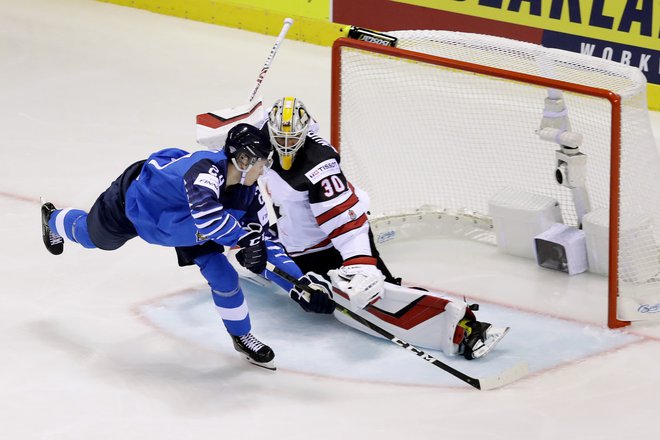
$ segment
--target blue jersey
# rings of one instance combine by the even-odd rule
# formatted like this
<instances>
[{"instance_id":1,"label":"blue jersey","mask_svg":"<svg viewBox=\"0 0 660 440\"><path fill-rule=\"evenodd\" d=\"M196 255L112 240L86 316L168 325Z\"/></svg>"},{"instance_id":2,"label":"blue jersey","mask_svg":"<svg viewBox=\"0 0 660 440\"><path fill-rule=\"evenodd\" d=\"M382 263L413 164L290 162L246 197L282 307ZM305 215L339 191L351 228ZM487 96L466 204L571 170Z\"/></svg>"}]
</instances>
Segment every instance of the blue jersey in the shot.
<instances>
[{"instance_id":1,"label":"blue jersey","mask_svg":"<svg viewBox=\"0 0 660 440\"><path fill-rule=\"evenodd\" d=\"M126 214L135 227L139 236L147 242L165 246L193 246L212 240L223 246L233 246L244 232L242 226L255 221L267 227L268 221L267 211L257 185L247 186L237 184L227 188L226 183L228 159L223 151L199 151L191 153L178 149L172 148L156 152L148 158L138 178L131 184L126 193Z\"/></svg>"}]
</instances>

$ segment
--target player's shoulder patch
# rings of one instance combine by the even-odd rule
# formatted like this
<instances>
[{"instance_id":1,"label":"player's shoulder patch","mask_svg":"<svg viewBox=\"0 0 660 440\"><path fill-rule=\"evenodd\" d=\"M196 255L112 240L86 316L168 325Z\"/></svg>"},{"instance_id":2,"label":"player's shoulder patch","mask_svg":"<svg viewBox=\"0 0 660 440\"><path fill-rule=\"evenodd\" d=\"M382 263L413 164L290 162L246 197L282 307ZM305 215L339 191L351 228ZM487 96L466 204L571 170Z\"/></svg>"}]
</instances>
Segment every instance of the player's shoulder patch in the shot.
<instances>
[{"instance_id":1,"label":"player's shoulder patch","mask_svg":"<svg viewBox=\"0 0 660 440\"><path fill-rule=\"evenodd\" d=\"M220 187L222 183L219 177L216 173L200 173L195 180L194 185L207 188L211 190L215 194L216 198L219 197Z\"/></svg>"},{"instance_id":2,"label":"player's shoulder patch","mask_svg":"<svg viewBox=\"0 0 660 440\"><path fill-rule=\"evenodd\" d=\"M319 163L314 167L305 173L305 175L309 181L315 184L324 178L328 176L341 173L341 168L340 170L339 164L335 158L331 158L326 160Z\"/></svg>"}]
</instances>

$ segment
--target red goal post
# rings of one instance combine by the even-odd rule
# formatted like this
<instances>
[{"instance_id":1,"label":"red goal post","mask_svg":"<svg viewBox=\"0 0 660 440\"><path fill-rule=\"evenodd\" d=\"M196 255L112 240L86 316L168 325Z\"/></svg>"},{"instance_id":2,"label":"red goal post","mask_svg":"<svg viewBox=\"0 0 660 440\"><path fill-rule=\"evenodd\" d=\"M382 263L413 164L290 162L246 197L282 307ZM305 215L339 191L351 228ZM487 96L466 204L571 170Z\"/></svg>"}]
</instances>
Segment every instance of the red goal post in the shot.
<instances>
[{"instance_id":1,"label":"red goal post","mask_svg":"<svg viewBox=\"0 0 660 440\"><path fill-rule=\"evenodd\" d=\"M604 244L608 260L600 273L608 277L607 325L612 328L628 325L631 321L660 317L648 311L660 304L658 233L660 229L660 204L645 205L643 198L660 195L654 185L636 175L635 167L649 167L653 170L642 174L660 176L660 161L652 136L645 103L645 79L636 69L593 58L496 37L439 31L394 31L400 42L394 48L342 37L334 43L332 57L332 143L341 151L342 165L351 180L371 194L374 225L379 218L403 218L429 211L469 213L470 218L485 219L485 233L493 234L487 206L495 191L510 186L558 200L566 224L576 227L582 224L569 191L553 180L555 153L559 146L535 135L544 114L544 97L561 94L574 130L585 137L580 149L587 157L587 185L595 224L608 232L609 242ZM402 184L391 186L388 177L400 172ZM442 194L428 196L428 185ZM627 213L621 216L622 205Z\"/></svg>"}]
</instances>

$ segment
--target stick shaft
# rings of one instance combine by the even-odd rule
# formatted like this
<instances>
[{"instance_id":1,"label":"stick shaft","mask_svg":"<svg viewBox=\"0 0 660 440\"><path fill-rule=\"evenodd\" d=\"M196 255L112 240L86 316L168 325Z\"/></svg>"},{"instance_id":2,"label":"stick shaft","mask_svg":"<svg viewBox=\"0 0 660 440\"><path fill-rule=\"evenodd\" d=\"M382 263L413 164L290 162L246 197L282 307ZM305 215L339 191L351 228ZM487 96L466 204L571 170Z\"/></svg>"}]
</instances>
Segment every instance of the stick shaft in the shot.
<instances>
[{"instance_id":1,"label":"stick shaft","mask_svg":"<svg viewBox=\"0 0 660 440\"><path fill-rule=\"evenodd\" d=\"M286 18L282 28L256 80L256 82L248 98L248 102L252 101L256 95L266 74L267 73L274 58L291 25L293 24L293 20L290 18Z\"/></svg>"}]
</instances>

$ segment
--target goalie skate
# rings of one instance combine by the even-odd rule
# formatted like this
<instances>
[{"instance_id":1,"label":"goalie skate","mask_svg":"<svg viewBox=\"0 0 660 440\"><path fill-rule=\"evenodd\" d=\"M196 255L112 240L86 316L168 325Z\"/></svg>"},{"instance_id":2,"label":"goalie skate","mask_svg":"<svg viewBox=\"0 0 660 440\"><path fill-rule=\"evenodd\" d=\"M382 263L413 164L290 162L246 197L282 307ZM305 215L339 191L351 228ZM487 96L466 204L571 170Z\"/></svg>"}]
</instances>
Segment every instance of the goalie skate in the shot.
<instances>
[{"instance_id":1,"label":"goalie skate","mask_svg":"<svg viewBox=\"0 0 660 440\"><path fill-rule=\"evenodd\" d=\"M274 359L275 355L271 348L261 342L249 332L248 334L241 336L232 336L232 339L234 347L247 361L257 366L271 370L276 370Z\"/></svg>"},{"instance_id":2,"label":"goalie skate","mask_svg":"<svg viewBox=\"0 0 660 440\"><path fill-rule=\"evenodd\" d=\"M476 359L484 356L491 351L508 332L511 328L507 327L494 327L489 323L470 320L462 320L459 324L465 331L465 336L463 340L459 345L459 349L458 354L462 355L469 360Z\"/></svg>"}]
</instances>

